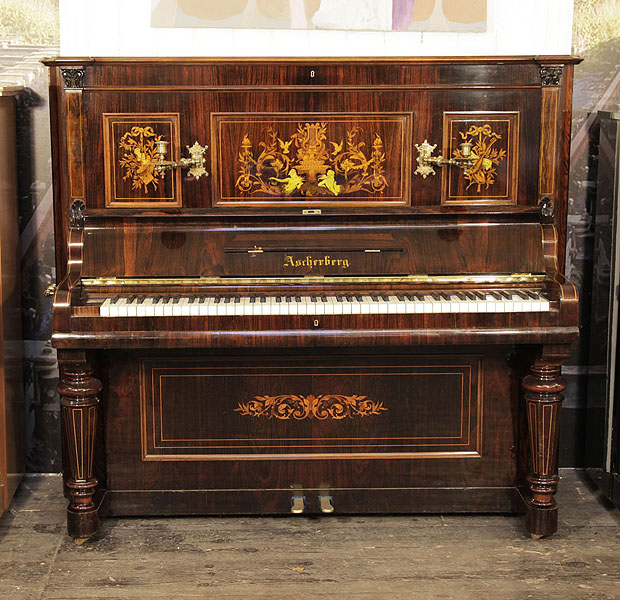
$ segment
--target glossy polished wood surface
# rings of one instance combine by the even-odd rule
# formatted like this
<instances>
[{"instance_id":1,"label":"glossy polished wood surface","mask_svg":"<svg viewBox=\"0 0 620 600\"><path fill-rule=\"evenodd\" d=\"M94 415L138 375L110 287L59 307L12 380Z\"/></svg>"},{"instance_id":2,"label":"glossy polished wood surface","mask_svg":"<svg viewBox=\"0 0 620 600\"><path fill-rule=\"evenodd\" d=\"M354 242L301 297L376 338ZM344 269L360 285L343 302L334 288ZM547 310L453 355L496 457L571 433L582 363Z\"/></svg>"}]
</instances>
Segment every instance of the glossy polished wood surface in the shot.
<instances>
[{"instance_id":1,"label":"glossy polished wood surface","mask_svg":"<svg viewBox=\"0 0 620 600\"><path fill-rule=\"evenodd\" d=\"M50 61L55 183L55 206L59 283L54 302L54 343L59 350L69 506L69 534L80 539L95 534L100 514L236 514L526 511L529 530L536 538L556 530L557 418L564 388L559 369L577 335L577 292L563 274L572 57L505 58L487 59L62 59ZM541 293L550 303L546 312L327 315L102 317L99 306L111 297L489 293ZM195 142L205 150L207 176L174 167L162 177L156 169L161 141L169 143L166 160L181 161ZM417 160L429 143L435 163Z\"/></svg>"}]
</instances>

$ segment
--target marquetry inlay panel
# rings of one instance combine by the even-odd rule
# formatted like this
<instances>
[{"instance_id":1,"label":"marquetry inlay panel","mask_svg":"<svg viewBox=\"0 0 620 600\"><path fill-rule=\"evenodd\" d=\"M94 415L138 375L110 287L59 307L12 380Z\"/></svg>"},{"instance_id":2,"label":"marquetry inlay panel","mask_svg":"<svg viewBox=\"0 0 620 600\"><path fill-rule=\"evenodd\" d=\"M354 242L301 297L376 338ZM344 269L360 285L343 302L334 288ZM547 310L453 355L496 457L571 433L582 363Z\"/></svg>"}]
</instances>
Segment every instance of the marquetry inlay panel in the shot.
<instances>
[{"instance_id":1,"label":"marquetry inlay panel","mask_svg":"<svg viewBox=\"0 0 620 600\"><path fill-rule=\"evenodd\" d=\"M465 170L457 167L444 168L442 172L443 178L443 196L442 200L444 204L517 204L520 116L519 112L445 112L444 117L444 136L443 145L446 158L462 158L459 145L464 142L472 143L472 157L475 165Z\"/></svg>"},{"instance_id":2,"label":"marquetry inlay panel","mask_svg":"<svg viewBox=\"0 0 620 600\"><path fill-rule=\"evenodd\" d=\"M157 173L152 163L160 158L155 145L158 140L170 141L169 160L176 160L179 147L179 115L175 113L103 113L104 144L105 192L106 207L123 207L127 208L148 207L178 207L182 205L181 194L181 182L176 170L168 171L164 177Z\"/></svg>"},{"instance_id":3,"label":"marquetry inlay panel","mask_svg":"<svg viewBox=\"0 0 620 600\"><path fill-rule=\"evenodd\" d=\"M468 456L479 457L482 431L481 414L481 359L477 356L416 357L409 356L378 366L367 359L352 359L333 365L315 358L300 366L285 360L239 365L213 364L205 360L184 360L144 359L141 364L141 400L143 457L147 460L203 460L227 458L301 456L311 458L350 458L364 453L377 458L399 454L402 458ZM429 418L438 411L442 418Z\"/></svg>"},{"instance_id":4,"label":"marquetry inlay panel","mask_svg":"<svg viewBox=\"0 0 620 600\"><path fill-rule=\"evenodd\" d=\"M215 204L263 204L284 205L293 203L334 204L405 204L411 202L408 196L411 114L405 113L316 113L213 113L212 118L212 161L215 177Z\"/></svg>"}]
</instances>

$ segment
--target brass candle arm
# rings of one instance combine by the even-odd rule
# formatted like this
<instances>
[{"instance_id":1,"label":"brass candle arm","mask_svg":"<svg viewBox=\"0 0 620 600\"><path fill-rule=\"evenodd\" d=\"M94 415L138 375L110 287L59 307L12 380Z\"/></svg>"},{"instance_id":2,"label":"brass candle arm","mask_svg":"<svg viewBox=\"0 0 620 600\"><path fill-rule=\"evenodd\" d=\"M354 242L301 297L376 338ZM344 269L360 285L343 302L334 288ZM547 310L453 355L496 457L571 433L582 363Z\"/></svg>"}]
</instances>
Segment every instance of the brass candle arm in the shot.
<instances>
[{"instance_id":1,"label":"brass candle arm","mask_svg":"<svg viewBox=\"0 0 620 600\"><path fill-rule=\"evenodd\" d=\"M164 177L166 171L178 168L185 168L189 169L188 174L198 179L203 175L209 175L204 167L206 161L205 154L208 146L201 146L197 141L191 146L186 146L190 154L190 158L181 158L177 161L166 160L168 150L169 142L164 140L160 140L155 142L157 152L159 156L159 160L151 162L157 173Z\"/></svg>"},{"instance_id":2,"label":"brass candle arm","mask_svg":"<svg viewBox=\"0 0 620 600\"><path fill-rule=\"evenodd\" d=\"M461 157L445 158L441 155L435 157L431 156L437 145L430 145L426 139L421 145L415 144L418 154L417 160L418 166L414 174L421 175L424 179L429 175L436 175L432 165L438 166L451 165L464 169L465 175L476 163L476 158L471 156L472 147L472 143L468 142L462 142L459 146Z\"/></svg>"}]
</instances>

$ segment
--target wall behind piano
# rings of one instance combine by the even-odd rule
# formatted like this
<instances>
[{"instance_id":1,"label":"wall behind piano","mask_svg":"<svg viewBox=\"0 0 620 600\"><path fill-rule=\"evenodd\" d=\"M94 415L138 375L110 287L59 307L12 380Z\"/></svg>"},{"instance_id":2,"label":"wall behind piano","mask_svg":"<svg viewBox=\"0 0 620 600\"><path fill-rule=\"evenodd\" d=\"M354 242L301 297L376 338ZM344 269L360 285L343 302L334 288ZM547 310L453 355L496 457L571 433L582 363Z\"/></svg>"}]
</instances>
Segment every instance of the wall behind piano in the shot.
<instances>
[{"instance_id":1,"label":"wall behind piano","mask_svg":"<svg viewBox=\"0 0 620 600\"><path fill-rule=\"evenodd\" d=\"M322 30L281 30L152 28L151 23L151 0L60 0L61 54L76 56L370 56L462 55L570 54L573 0L522 0L515 2L504 0L488 0L487 32L481 33L328 31Z\"/></svg>"}]
</instances>

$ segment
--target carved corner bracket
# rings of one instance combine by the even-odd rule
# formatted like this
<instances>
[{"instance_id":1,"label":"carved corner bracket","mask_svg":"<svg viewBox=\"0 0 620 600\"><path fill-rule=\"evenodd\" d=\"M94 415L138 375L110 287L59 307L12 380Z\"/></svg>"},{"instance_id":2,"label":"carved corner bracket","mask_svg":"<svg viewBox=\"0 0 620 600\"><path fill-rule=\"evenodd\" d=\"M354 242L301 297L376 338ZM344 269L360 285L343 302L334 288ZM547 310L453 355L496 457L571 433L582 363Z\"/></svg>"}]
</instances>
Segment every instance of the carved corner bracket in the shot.
<instances>
[{"instance_id":1,"label":"carved corner bracket","mask_svg":"<svg viewBox=\"0 0 620 600\"><path fill-rule=\"evenodd\" d=\"M540 73L541 81L543 86L556 86L560 84L561 79L563 71L563 66L548 66L540 66Z\"/></svg>"},{"instance_id":2,"label":"carved corner bracket","mask_svg":"<svg viewBox=\"0 0 620 600\"><path fill-rule=\"evenodd\" d=\"M61 74L64 84L65 89L82 89L83 87L84 74L85 72L83 68L61 68Z\"/></svg>"}]
</instances>

